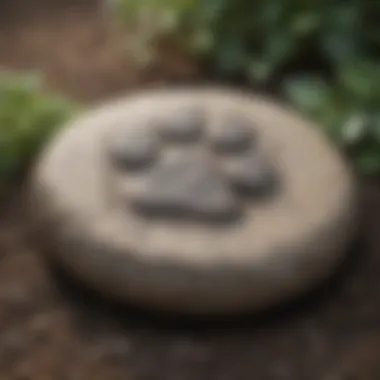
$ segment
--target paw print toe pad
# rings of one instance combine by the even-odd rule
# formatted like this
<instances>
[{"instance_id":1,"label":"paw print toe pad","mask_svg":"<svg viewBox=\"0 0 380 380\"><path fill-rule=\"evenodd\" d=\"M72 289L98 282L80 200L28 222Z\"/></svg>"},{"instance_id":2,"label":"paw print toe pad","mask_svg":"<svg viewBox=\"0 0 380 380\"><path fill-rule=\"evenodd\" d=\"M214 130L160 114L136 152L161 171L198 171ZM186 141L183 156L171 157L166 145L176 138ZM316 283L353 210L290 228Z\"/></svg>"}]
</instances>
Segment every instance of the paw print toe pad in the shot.
<instances>
[{"instance_id":1,"label":"paw print toe pad","mask_svg":"<svg viewBox=\"0 0 380 380\"><path fill-rule=\"evenodd\" d=\"M249 121L235 115L228 115L221 120L214 128L210 135L211 144L216 151L222 153L240 153L252 147L256 138L254 131L251 126Z\"/></svg>"},{"instance_id":2,"label":"paw print toe pad","mask_svg":"<svg viewBox=\"0 0 380 380\"><path fill-rule=\"evenodd\" d=\"M274 189L275 179L276 177L273 169L263 158L258 155L253 153L250 153L244 156L226 163L224 167L227 176L234 187L246 193L253 194L264 192L267 192Z\"/></svg>"},{"instance_id":3,"label":"paw print toe pad","mask_svg":"<svg viewBox=\"0 0 380 380\"><path fill-rule=\"evenodd\" d=\"M136 129L127 129L123 130L123 133L114 135L112 140L110 149L114 159L114 162L120 167L130 170L143 168L154 162L158 154L159 146L158 142L153 134L143 129L134 128Z\"/></svg>"}]
</instances>

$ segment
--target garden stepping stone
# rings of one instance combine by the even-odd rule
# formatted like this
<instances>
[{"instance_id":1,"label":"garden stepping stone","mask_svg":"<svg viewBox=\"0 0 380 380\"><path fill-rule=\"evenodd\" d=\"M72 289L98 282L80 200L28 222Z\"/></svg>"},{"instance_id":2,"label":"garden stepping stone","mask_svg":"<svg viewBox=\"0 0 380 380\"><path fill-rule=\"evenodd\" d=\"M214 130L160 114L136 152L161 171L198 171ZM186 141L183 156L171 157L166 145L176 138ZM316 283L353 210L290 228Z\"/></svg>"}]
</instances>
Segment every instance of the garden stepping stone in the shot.
<instances>
[{"instance_id":1,"label":"garden stepping stone","mask_svg":"<svg viewBox=\"0 0 380 380\"><path fill-rule=\"evenodd\" d=\"M51 246L51 255L73 275L100 293L120 301L161 310L198 314L236 313L261 310L283 302L304 292L327 277L342 260L356 228L356 186L351 172L337 150L329 142L318 127L283 106L256 95L223 88L178 88L143 91L100 106L87 112L58 133L41 153L32 176L31 197L32 214Z\"/></svg>"}]
</instances>

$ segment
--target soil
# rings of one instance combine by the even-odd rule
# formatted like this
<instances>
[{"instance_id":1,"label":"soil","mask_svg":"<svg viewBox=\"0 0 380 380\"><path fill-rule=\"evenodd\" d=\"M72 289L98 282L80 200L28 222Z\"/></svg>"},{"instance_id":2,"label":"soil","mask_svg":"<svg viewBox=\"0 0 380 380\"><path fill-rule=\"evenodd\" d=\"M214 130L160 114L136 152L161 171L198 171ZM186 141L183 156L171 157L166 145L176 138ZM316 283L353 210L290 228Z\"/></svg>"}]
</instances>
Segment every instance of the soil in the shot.
<instances>
[{"instance_id":1,"label":"soil","mask_svg":"<svg viewBox=\"0 0 380 380\"><path fill-rule=\"evenodd\" d=\"M349 380L380 380L380 183L361 180L363 221L360 235L351 248L346 263L331 281L291 304L261 315L198 321L190 321L178 316L158 316L146 311L118 307L98 298L44 260L24 212L21 193L17 187L2 193L0 213L0 379L19 380L118 380ZM0 66L17 69L39 69L45 73L49 86L86 103L100 101L122 92L133 91L143 86L165 85L200 79L197 68L180 57L166 52L159 64L142 73L125 53L125 38L103 20L96 0L2 0L0 4Z\"/></svg>"}]
</instances>

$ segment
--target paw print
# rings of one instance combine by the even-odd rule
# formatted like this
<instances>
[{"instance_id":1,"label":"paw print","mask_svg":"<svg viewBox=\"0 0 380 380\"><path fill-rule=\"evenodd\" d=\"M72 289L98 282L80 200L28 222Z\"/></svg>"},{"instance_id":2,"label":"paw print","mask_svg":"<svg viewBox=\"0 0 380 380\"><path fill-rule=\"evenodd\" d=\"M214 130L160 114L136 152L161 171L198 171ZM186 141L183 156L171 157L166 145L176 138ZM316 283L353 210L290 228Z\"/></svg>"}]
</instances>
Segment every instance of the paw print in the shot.
<instances>
[{"instance_id":1,"label":"paw print","mask_svg":"<svg viewBox=\"0 0 380 380\"><path fill-rule=\"evenodd\" d=\"M246 201L257 201L270 194L277 188L277 174L263 154L257 132L244 117L230 113L223 115L217 120L212 122L204 110L187 107L169 116L164 120L155 120L151 124L134 128L128 127L115 137L110 146L110 150L113 166L123 179L125 198L133 211L149 217L171 217L212 221L224 221L243 216Z\"/></svg>"}]
</instances>

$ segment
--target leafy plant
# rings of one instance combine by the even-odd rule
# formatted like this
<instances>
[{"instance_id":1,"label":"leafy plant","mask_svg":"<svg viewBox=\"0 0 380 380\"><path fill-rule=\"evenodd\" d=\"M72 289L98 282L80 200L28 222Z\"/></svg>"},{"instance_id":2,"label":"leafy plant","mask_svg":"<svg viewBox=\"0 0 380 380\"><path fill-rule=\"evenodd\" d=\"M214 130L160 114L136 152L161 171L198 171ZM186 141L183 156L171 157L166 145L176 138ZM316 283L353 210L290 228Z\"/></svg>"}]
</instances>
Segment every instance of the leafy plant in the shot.
<instances>
[{"instance_id":1,"label":"leafy plant","mask_svg":"<svg viewBox=\"0 0 380 380\"><path fill-rule=\"evenodd\" d=\"M8 182L23 171L44 143L76 110L77 106L65 99L49 93L43 89L42 78L36 75L1 72L0 77L0 183Z\"/></svg>"},{"instance_id":2,"label":"leafy plant","mask_svg":"<svg viewBox=\"0 0 380 380\"><path fill-rule=\"evenodd\" d=\"M154 41L170 38L178 48L195 55L201 61L210 64L213 70L226 77L242 76L252 84L262 86L272 85L298 108L326 128L326 132L344 149L348 148L354 160L365 173L380 174L380 131L378 106L380 99L380 2L371 0L203 0L112 0L112 7L121 24L135 30L136 44L141 51L149 52L150 58L154 57Z\"/></svg>"}]
</instances>

